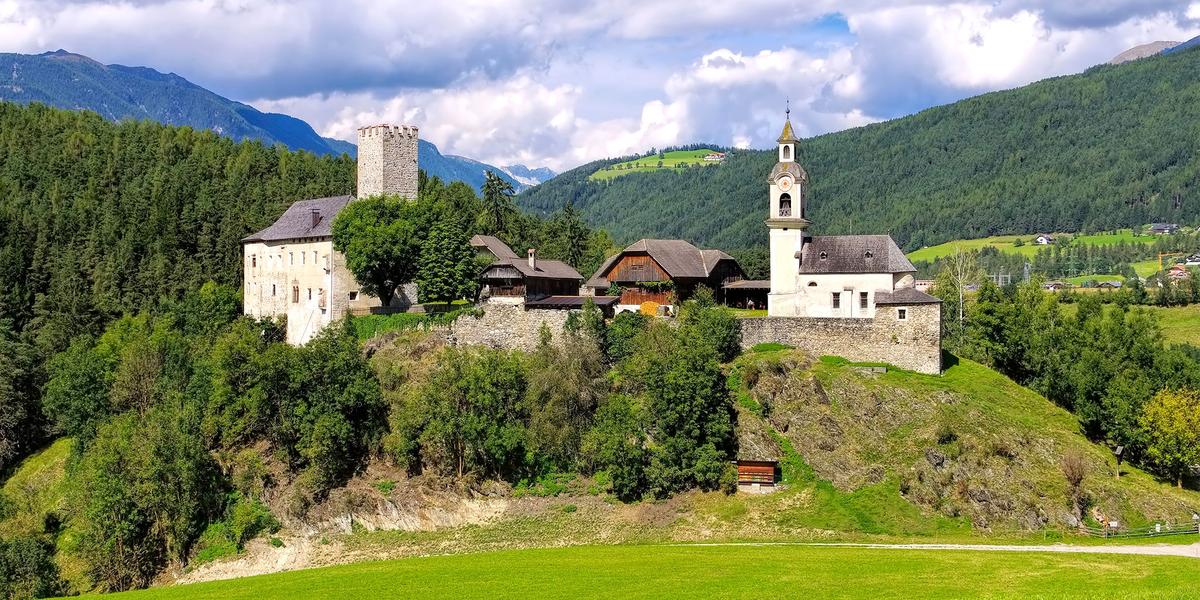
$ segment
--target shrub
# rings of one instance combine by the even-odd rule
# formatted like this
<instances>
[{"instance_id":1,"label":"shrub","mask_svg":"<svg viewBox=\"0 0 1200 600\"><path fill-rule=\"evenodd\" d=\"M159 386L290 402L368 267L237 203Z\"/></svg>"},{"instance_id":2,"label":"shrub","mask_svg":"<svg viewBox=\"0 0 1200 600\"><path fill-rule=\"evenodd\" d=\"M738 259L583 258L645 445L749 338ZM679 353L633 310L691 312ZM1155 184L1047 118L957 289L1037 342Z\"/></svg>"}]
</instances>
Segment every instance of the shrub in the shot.
<instances>
[{"instance_id":1,"label":"shrub","mask_svg":"<svg viewBox=\"0 0 1200 600\"><path fill-rule=\"evenodd\" d=\"M38 536L21 536L8 539L0 539L0 599L39 598L57 596L66 592L66 584L61 580L58 567L53 558L54 548L52 544Z\"/></svg>"}]
</instances>

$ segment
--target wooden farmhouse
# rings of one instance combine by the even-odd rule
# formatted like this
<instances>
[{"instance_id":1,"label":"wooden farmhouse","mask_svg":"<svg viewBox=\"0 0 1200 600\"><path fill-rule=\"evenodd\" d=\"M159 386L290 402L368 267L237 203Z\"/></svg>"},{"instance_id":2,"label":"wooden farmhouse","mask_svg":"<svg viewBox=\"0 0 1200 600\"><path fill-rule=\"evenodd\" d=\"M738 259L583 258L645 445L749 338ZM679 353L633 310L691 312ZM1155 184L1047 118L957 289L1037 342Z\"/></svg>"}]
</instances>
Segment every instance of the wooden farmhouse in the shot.
<instances>
[{"instance_id":1,"label":"wooden farmhouse","mask_svg":"<svg viewBox=\"0 0 1200 600\"><path fill-rule=\"evenodd\" d=\"M635 310L646 301L666 305L672 304L674 299L686 299L700 285L707 286L717 294L720 302L724 284L744 279L744 273L734 258L720 250L701 250L685 240L661 240L643 239L632 244L616 255L606 260L586 285L598 296L605 296L614 284L622 288L616 310Z\"/></svg>"},{"instance_id":2,"label":"wooden farmhouse","mask_svg":"<svg viewBox=\"0 0 1200 600\"><path fill-rule=\"evenodd\" d=\"M514 304L541 300L554 296L578 296L583 277L574 269L563 261L539 259L535 249L529 249L526 258L520 258L504 242L493 236L476 235L471 240L471 244L481 256L491 256L493 262L481 272L480 281L484 287L483 296L490 299L510 299Z\"/></svg>"}]
</instances>

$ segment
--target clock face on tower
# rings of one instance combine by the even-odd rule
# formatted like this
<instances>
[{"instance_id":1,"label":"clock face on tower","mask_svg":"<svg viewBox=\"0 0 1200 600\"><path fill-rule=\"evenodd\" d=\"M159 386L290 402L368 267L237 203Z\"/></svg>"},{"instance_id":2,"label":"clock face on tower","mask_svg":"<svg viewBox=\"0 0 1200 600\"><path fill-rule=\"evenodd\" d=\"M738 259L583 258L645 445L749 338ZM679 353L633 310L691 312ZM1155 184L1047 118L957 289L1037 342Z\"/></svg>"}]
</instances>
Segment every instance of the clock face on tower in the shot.
<instances>
[{"instance_id":1,"label":"clock face on tower","mask_svg":"<svg viewBox=\"0 0 1200 600\"><path fill-rule=\"evenodd\" d=\"M791 177L787 175L784 175L777 180L777 184L779 188L783 191L787 192L791 188L793 181Z\"/></svg>"}]
</instances>

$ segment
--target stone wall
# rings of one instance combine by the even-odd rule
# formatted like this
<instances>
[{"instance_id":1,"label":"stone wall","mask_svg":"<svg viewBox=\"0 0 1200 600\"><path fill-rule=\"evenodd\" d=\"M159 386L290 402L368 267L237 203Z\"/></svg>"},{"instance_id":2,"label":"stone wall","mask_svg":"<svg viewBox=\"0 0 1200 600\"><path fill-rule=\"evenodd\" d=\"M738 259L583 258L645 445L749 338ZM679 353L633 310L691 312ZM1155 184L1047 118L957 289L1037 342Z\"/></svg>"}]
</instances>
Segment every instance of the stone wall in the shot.
<instances>
[{"instance_id":1,"label":"stone wall","mask_svg":"<svg viewBox=\"0 0 1200 600\"><path fill-rule=\"evenodd\" d=\"M783 317L742 318L742 346L747 349L759 343L772 342L782 343L807 351L816 356L827 355L839 356L855 362L884 362L905 369L928 374L937 374L941 372L940 304L903 306L879 306L874 319ZM907 312L905 320L898 320L898 308Z\"/></svg>"},{"instance_id":2,"label":"stone wall","mask_svg":"<svg viewBox=\"0 0 1200 600\"><path fill-rule=\"evenodd\" d=\"M417 199L418 187L418 129L414 126L378 125L360 128L358 132L357 161L357 184L356 197L363 198L382 194L395 195L412 200Z\"/></svg>"},{"instance_id":3,"label":"stone wall","mask_svg":"<svg viewBox=\"0 0 1200 600\"><path fill-rule=\"evenodd\" d=\"M571 311L565 310L537 309L526 310L522 305L506 304L498 302L486 302L480 306L481 316L466 315L458 317L450 327L448 339L452 345L481 345L498 348L532 351L536 349L540 339L540 330L543 323L548 327L554 339L558 340L564 333L566 321Z\"/></svg>"}]
</instances>

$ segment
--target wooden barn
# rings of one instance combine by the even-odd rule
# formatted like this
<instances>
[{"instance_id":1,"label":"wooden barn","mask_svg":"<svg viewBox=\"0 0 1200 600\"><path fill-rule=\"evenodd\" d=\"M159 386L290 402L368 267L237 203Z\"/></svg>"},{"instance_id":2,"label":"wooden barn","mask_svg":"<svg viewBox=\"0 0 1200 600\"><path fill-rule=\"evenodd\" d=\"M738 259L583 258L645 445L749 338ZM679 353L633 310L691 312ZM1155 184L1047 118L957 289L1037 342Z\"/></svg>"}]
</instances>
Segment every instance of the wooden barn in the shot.
<instances>
[{"instance_id":1,"label":"wooden barn","mask_svg":"<svg viewBox=\"0 0 1200 600\"><path fill-rule=\"evenodd\" d=\"M480 279L485 288L485 294L493 298L508 297L532 300L555 296L578 296L583 277L571 266L561 261L538 259L535 249L529 249L527 259L511 258L498 258L482 272Z\"/></svg>"},{"instance_id":2,"label":"wooden barn","mask_svg":"<svg viewBox=\"0 0 1200 600\"><path fill-rule=\"evenodd\" d=\"M723 288L725 284L744 279L744 273L735 259L721 250L701 250L685 240L656 240L644 239L632 244L616 255L606 260L587 283L597 296L605 296L614 283L621 288L620 305L637 306L647 302L672 305L672 299L687 299L700 284L713 290L719 301L723 300Z\"/></svg>"}]
</instances>

